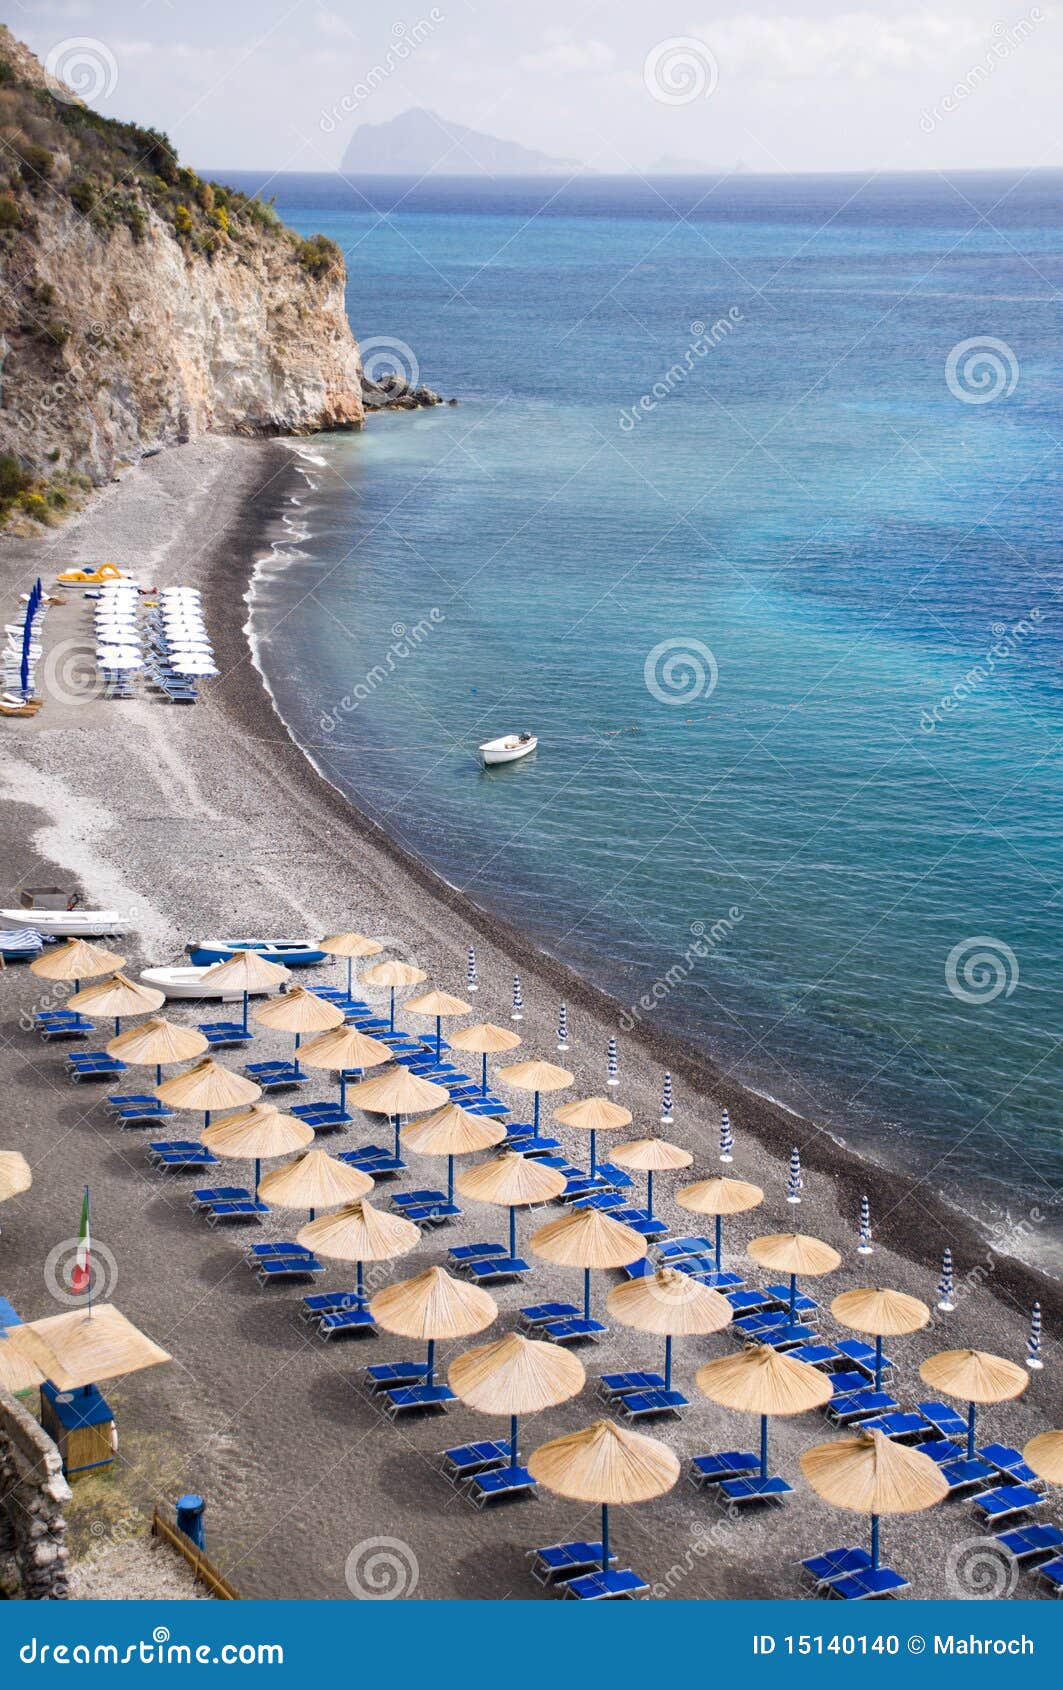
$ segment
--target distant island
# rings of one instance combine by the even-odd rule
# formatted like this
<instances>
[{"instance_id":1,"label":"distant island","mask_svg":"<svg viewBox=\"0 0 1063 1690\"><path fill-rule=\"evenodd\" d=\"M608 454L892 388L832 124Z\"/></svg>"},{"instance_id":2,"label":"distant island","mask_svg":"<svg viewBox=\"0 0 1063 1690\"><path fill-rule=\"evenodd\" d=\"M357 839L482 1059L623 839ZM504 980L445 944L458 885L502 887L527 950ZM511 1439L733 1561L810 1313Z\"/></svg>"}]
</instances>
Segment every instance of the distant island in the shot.
<instances>
[{"instance_id":1,"label":"distant island","mask_svg":"<svg viewBox=\"0 0 1063 1690\"><path fill-rule=\"evenodd\" d=\"M454 123L425 108L413 108L386 122L360 125L352 136L342 159L341 170L348 174L400 175L505 176L554 175L585 171L586 167L576 161L552 156Z\"/></svg>"}]
</instances>

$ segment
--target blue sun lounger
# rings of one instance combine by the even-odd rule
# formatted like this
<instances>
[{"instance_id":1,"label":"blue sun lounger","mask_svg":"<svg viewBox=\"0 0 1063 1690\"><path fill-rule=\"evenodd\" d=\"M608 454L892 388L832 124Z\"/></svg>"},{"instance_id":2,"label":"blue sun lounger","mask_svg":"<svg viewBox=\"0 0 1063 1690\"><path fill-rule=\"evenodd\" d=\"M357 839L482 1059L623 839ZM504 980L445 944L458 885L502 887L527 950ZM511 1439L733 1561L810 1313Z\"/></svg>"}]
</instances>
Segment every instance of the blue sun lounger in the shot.
<instances>
[{"instance_id":1,"label":"blue sun lounger","mask_svg":"<svg viewBox=\"0 0 1063 1690\"><path fill-rule=\"evenodd\" d=\"M762 1291L754 1289L742 1289L732 1291L725 1295L736 1315L744 1316L767 1308L769 1300Z\"/></svg>"},{"instance_id":2,"label":"blue sun lounger","mask_svg":"<svg viewBox=\"0 0 1063 1690\"><path fill-rule=\"evenodd\" d=\"M612 1400L632 1392L665 1388L665 1377L659 1373L643 1371L628 1371L604 1375L598 1381L597 1394L607 1400Z\"/></svg>"},{"instance_id":3,"label":"blue sun lounger","mask_svg":"<svg viewBox=\"0 0 1063 1690\"><path fill-rule=\"evenodd\" d=\"M155 1147L154 1165L157 1172L197 1170L217 1164L217 1158L201 1144L191 1148L173 1149Z\"/></svg>"},{"instance_id":4,"label":"blue sun lounger","mask_svg":"<svg viewBox=\"0 0 1063 1690\"><path fill-rule=\"evenodd\" d=\"M539 1329L541 1336L557 1343L577 1342L584 1339L596 1341L609 1330L605 1325L593 1319L582 1317L562 1318L542 1323Z\"/></svg>"},{"instance_id":5,"label":"blue sun lounger","mask_svg":"<svg viewBox=\"0 0 1063 1690\"><path fill-rule=\"evenodd\" d=\"M1055 1554L1063 1545L1063 1531L1053 1524L1034 1523L996 1535L995 1541L1020 1562L1044 1554Z\"/></svg>"},{"instance_id":6,"label":"blue sun lounger","mask_svg":"<svg viewBox=\"0 0 1063 1690\"><path fill-rule=\"evenodd\" d=\"M645 1594L651 1587L630 1569L604 1571L600 1570L567 1580L561 1586L564 1596L586 1601L606 1599L634 1599Z\"/></svg>"},{"instance_id":7,"label":"blue sun lounger","mask_svg":"<svg viewBox=\"0 0 1063 1690\"><path fill-rule=\"evenodd\" d=\"M621 1270L628 1280L636 1280L642 1278L652 1278L656 1272L655 1265L648 1258L642 1257L631 1263L626 1264Z\"/></svg>"},{"instance_id":8,"label":"blue sun lounger","mask_svg":"<svg viewBox=\"0 0 1063 1690\"><path fill-rule=\"evenodd\" d=\"M158 1099L148 1100L121 1100L117 1097L107 1100L116 1123L124 1126L143 1125L172 1117L174 1111Z\"/></svg>"},{"instance_id":9,"label":"blue sun lounger","mask_svg":"<svg viewBox=\"0 0 1063 1690\"><path fill-rule=\"evenodd\" d=\"M723 1480L719 1486L719 1493L729 1504L740 1505L767 1501L780 1502L792 1493L793 1486L779 1476L762 1477L758 1475L751 1477L741 1477Z\"/></svg>"},{"instance_id":10,"label":"blue sun lounger","mask_svg":"<svg viewBox=\"0 0 1063 1690\"><path fill-rule=\"evenodd\" d=\"M655 1240L667 1231L667 1224L655 1216L647 1216L644 1211L622 1208L613 1211L613 1218L648 1240Z\"/></svg>"},{"instance_id":11,"label":"blue sun lounger","mask_svg":"<svg viewBox=\"0 0 1063 1690\"><path fill-rule=\"evenodd\" d=\"M713 1248L708 1239L697 1235L682 1237L665 1241L659 1247L659 1254L663 1261L674 1262L689 1255L699 1255L712 1256L715 1261Z\"/></svg>"},{"instance_id":12,"label":"blue sun lounger","mask_svg":"<svg viewBox=\"0 0 1063 1690\"><path fill-rule=\"evenodd\" d=\"M444 1205L447 1201L446 1193L430 1188L421 1188L410 1192L403 1192L392 1194L391 1200L393 1207L401 1211L412 1208L436 1204Z\"/></svg>"},{"instance_id":13,"label":"blue sun lounger","mask_svg":"<svg viewBox=\"0 0 1063 1690\"><path fill-rule=\"evenodd\" d=\"M863 1373L870 1379L874 1379L876 1372L876 1349L860 1340L846 1340L838 1341L835 1347L850 1365ZM881 1362L881 1372L891 1371L894 1365L891 1358L883 1354Z\"/></svg>"},{"instance_id":14,"label":"blue sun lounger","mask_svg":"<svg viewBox=\"0 0 1063 1690\"><path fill-rule=\"evenodd\" d=\"M594 1193L588 1196L579 1197L572 1205L573 1209L593 1208L602 1213L609 1213L624 1209L625 1200L618 1192L607 1190Z\"/></svg>"},{"instance_id":15,"label":"blue sun lounger","mask_svg":"<svg viewBox=\"0 0 1063 1690\"><path fill-rule=\"evenodd\" d=\"M267 1204L249 1198L247 1199L222 1199L203 1206L200 1212L205 1213L208 1225L214 1228L220 1223L251 1223L262 1224L264 1218L269 1212Z\"/></svg>"},{"instance_id":16,"label":"blue sun lounger","mask_svg":"<svg viewBox=\"0 0 1063 1690\"><path fill-rule=\"evenodd\" d=\"M546 1585L563 1580L569 1580L584 1573L600 1570L603 1556L603 1544L599 1541L573 1541L526 1551L532 1559L532 1574L540 1584ZM610 1555L610 1567L616 1564L617 1556Z\"/></svg>"},{"instance_id":17,"label":"blue sun lounger","mask_svg":"<svg viewBox=\"0 0 1063 1690\"><path fill-rule=\"evenodd\" d=\"M603 1192L608 1188L603 1180L580 1173L577 1177L569 1177L563 1190L559 1195L559 1201L568 1202L578 1197Z\"/></svg>"},{"instance_id":18,"label":"blue sun lounger","mask_svg":"<svg viewBox=\"0 0 1063 1690\"><path fill-rule=\"evenodd\" d=\"M302 1313L304 1320L310 1322L319 1320L324 1315L343 1311L361 1306L356 1291L343 1291L309 1294L302 1298Z\"/></svg>"},{"instance_id":19,"label":"blue sun lounger","mask_svg":"<svg viewBox=\"0 0 1063 1690\"><path fill-rule=\"evenodd\" d=\"M760 1458L752 1452L728 1451L718 1454L705 1454L691 1458L691 1470L688 1476L691 1483L699 1489L709 1484L719 1484L725 1480L744 1477L757 1472L760 1465Z\"/></svg>"},{"instance_id":20,"label":"blue sun lounger","mask_svg":"<svg viewBox=\"0 0 1063 1690\"><path fill-rule=\"evenodd\" d=\"M526 1467L508 1464L501 1467L482 1470L465 1481L465 1496L475 1506L482 1509L489 1502L535 1496L536 1482Z\"/></svg>"},{"instance_id":21,"label":"blue sun lounger","mask_svg":"<svg viewBox=\"0 0 1063 1690\"><path fill-rule=\"evenodd\" d=\"M792 1359L798 1360L815 1367L827 1367L840 1359L837 1352L832 1345L822 1342L805 1344L789 1352Z\"/></svg>"},{"instance_id":22,"label":"blue sun lounger","mask_svg":"<svg viewBox=\"0 0 1063 1690\"><path fill-rule=\"evenodd\" d=\"M1002 1521L1014 1515L1045 1506L1046 1497L1023 1485L1005 1485L972 1498L974 1508L988 1521Z\"/></svg>"},{"instance_id":23,"label":"blue sun lounger","mask_svg":"<svg viewBox=\"0 0 1063 1690\"><path fill-rule=\"evenodd\" d=\"M652 1389L631 1392L617 1398L617 1406L621 1414L628 1420L642 1419L667 1414L681 1419L681 1411L689 1405L689 1400L679 1391L662 1389Z\"/></svg>"},{"instance_id":24,"label":"blue sun lounger","mask_svg":"<svg viewBox=\"0 0 1063 1690\"><path fill-rule=\"evenodd\" d=\"M366 1380L371 1389L376 1391L386 1390L397 1386L418 1384L426 1379L428 1371L427 1362L407 1360L389 1364L377 1364L367 1367L365 1371Z\"/></svg>"},{"instance_id":25,"label":"blue sun lounger","mask_svg":"<svg viewBox=\"0 0 1063 1690\"><path fill-rule=\"evenodd\" d=\"M871 1420L862 1422L862 1430L878 1431L888 1438L902 1442L925 1435L926 1424L921 1415L913 1412L896 1411L875 1417Z\"/></svg>"},{"instance_id":26,"label":"blue sun lounger","mask_svg":"<svg viewBox=\"0 0 1063 1690\"><path fill-rule=\"evenodd\" d=\"M563 1320L578 1317L581 1311L577 1305L558 1301L551 1301L525 1307L519 1310L521 1324L530 1327L540 1327L552 1321Z\"/></svg>"},{"instance_id":27,"label":"blue sun lounger","mask_svg":"<svg viewBox=\"0 0 1063 1690\"><path fill-rule=\"evenodd\" d=\"M444 1450L440 1457L445 1474L453 1480L459 1482L486 1469L503 1466L509 1462L511 1453L509 1442L483 1440L478 1442Z\"/></svg>"},{"instance_id":28,"label":"blue sun lounger","mask_svg":"<svg viewBox=\"0 0 1063 1690\"><path fill-rule=\"evenodd\" d=\"M487 1242L480 1244L473 1244L451 1247L448 1251L449 1258L456 1263L485 1260L489 1257L507 1257L509 1253L508 1245L500 1243Z\"/></svg>"},{"instance_id":29,"label":"blue sun lounger","mask_svg":"<svg viewBox=\"0 0 1063 1690\"><path fill-rule=\"evenodd\" d=\"M814 1583L818 1585L843 1577L865 1572L871 1568L872 1560L870 1553L864 1548L854 1546L838 1548L798 1562Z\"/></svg>"},{"instance_id":30,"label":"blue sun lounger","mask_svg":"<svg viewBox=\"0 0 1063 1690\"><path fill-rule=\"evenodd\" d=\"M827 1376L831 1383L834 1399L867 1388L867 1379L861 1374L847 1370L838 1372L829 1372Z\"/></svg>"},{"instance_id":31,"label":"blue sun lounger","mask_svg":"<svg viewBox=\"0 0 1063 1690\"><path fill-rule=\"evenodd\" d=\"M42 1011L34 1017L34 1024L42 1040L85 1037L93 1033L93 1021L79 1013L67 1011Z\"/></svg>"},{"instance_id":32,"label":"blue sun lounger","mask_svg":"<svg viewBox=\"0 0 1063 1690\"><path fill-rule=\"evenodd\" d=\"M245 1030L241 1023L223 1021L199 1024L198 1030L206 1039L210 1048L220 1048L240 1046L250 1043L253 1036L249 1030Z\"/></svg>"},{"instance_id":33,"label":"blue sun lounger","mask_svg":"<svg viewBox=\"0 0 1063 1690\"><path fill-rule=\"evenodd\" d=\"M612 1164L606 1161L597 1163L597 1173L607 1180L610 1185L621 1191L628 1190L633 1187L634 1180L632 1175Z\"/></svg>"},{"instance_id":34,"label":"blue sun lounger","mask_svg":"<svg viewBox=\"0 0 1063 1690\"><path fill-rule=\"evenodd\" d=\"M127 1071L126 1064L119 1059L110 1055L105 1050L92 1052L72 1052L67 1055L66 1060L69 1077L76 1082L86 1078L101 1078L110 1077Z\"/></svg>"},{"instance_id":35,"label":"blue sun lounger","mask_svg":"<svg viewBox=\"0 0 1063 1690\"><path fill-rule=\"evenodd\" d=\"M259 1260L276 1257L299 1257L311 1259L313 1254L308 1248L294 1241L279 1241L266 1243L252 1244L245 1247L245 1251L253 1266Z\"/></svg>"},{"instance_id":36,"label":"blue sun lounger","mask_svg":"<svg viewBox=\"0 0 1063 1690\"><path fill-rule=\"evenodd\" d=\"M778 1284L765 1287L764 1294L774 1304L787 1310L791 1307L790 1289L788 1284ZM797 1313L808 1313L818 1309L819 1305L816 1300L804 1293L798 1292L793 1300L793 1307Z\"/></svg>"},{"instance_id":37,"label":"blue sun lounger","mask_svg":"<svg viewBox=\"0 0 1063 1690\"><path fill-rule=\"evenodd\" d=\"M799 1323L772 1327L757 1335L761 1342L777 1350L786 1351L815 1342L819 1336L814 1330L806 1325Z\"/></svg>"},{"instance_id":38,"label":"blue sun lounger","mask_svg":"<svg viewBox=\"0 0 1063 1690\"><path fill-rule=\"evenodd\" d=\"M331 1339L338 1335L361 1336L374 1336L377 1330L375 1320L367 1307L352 1307L344 1309L327 1311L322 1314L318 1324L318 1335L324 1339Z\"/></svg>"},{"instance_id":39,"label":"blue sun lounger","mask_svg":"<svg viewBox=\"0 0 1063 1690\"><path fill-rule=\"evenodd\" d=\"M1034 1489L1044 1489L1044 1482L1024 1460L1020 1450L998 1443L990 1443L977 1450L978 1456L990 1465L999 1476L1004 1480L1029 1486Z\"/></svg>"},{"instance_id":40,"label":"blue sun lounger","mask_svg":"<svg viewBox=\"0 0 1063 1690\"><path fill-rule=\"evenodd\" d=\"M1052 1588L1054 1593L1058 1598L1063 1592L1063 1559L1054 1559L1036 1568L1036 1576L1044 1579Z\"/></svg>"},{"instance_id":41,"label":"blue sun lounger","mask_svg":"<svg viewBox=\"0 0 1063 1690\"><path fill-rule=\"evenodd\" d=\"M380 1394L381 1405L388 1416L393 1419L404 1413L421 1410L439 1410L445 1412L451 1402L457 1400L453 1391L447 1385L415 1385L404 1387L397 1387L386 1390Z\"/></svg>"},{"instance_id":42,"label":"blue sun lounger","mask_svg":"<svg viewBox=\"0 0 1063 1690\"><path fill-rule=\"evenodd\" d=\"M837 1424L846 1425L856 1421L898 1411L900 1404L886 1392L865 1389L833 1397L826 1407L827 1416Z\"/></svg>"},{"instance_id":43,"label":"blue sun lounger","mask_svg":"<svg viewBox=\"0 0 1063 1690\"><path fill-rule=\"evenodd\" d=\"M530 1271L530 1265L520 1257L503 1256L465 1262L462 1266L464 1271L478 1284L485 1284L497 1280L520 1278Z\"/></svg>"},{"instance_id":44,"label":"blue sun lounger","mask_svg":"<svg viewBox=\"0 0 1063 1690\"><path fill-rule=\"evenodd\" d=\"M461 1209L453 1203L445 1202L410 1206L401 1211L405 1219L425 1225L438 1226L461 1216ZM372 1172L374 1164L369 1164L364 1171Z\"/></svg>"},{"instance_id":45,"label":"blue sun lounger","mask_svg":"<svg viewBox=\"0 0 1063 1690\"><path fill-rule=\"evenodd\" d=\"M336 1103L322 1102L312 1104L294 1105L289 1112L319 1133L339 1130L352 1123L352 1117Z\"/></svg>"},{"instance_id":46,"label":"blue sun lounger","mask_svg":"<svg viewBox=\"0 0 1063 1690\"><path fill-rule=\"evenodd\" d=\"M245 1073L265 1090L280 1089L309 1083L312 1076L298 1069L293 1061L267 1061L259 1063L245 1064Z\"/></svg>"},{"instance_id":47,"label":"blue sun lounger","mask_svg":"<svg viewBox=\"0 0 1063 1690\"><path fill-rule=\"evenodd\" d=\"M312 1256L283 1255L270 1258L262 1258L257 1262L255 1270L260 1284L264 1285L276 1281L307 1277L312 1277L324 1271L324 1265Z\"/></svg>"},{"instance_id":48,"label":"blue sun lounger","mask_svg":"<svg viewBox=\"0 0 1063 1690\"><path fill-rule=\"evenodd\" d=\"M561 1145L559 1140L546 1136L537 1137L528 1131L509 1136L499 1144L499 1150L511 1150L535 1158L551 1155L560 1150Z\"/></svg>"},{"instance_id":49,"label":"blue sun lounger","mask_svg":"<svg viewBox=\"0 0 1063 1690\"><path fill-rule=\"evenodd\" d=\"M736 1315L732 1323L735 1329L750 1336L763 1334L775 1330L780 1330L789 1324L789 1317L787 1312L779 1310L762 1310L758 1312Z\"/></svg>"},{"instance_id":50,"label":"blue sun lounger","mask_svg":"<svg viewBox=\"0 0 1063 1690\"><path fill-rule=\"evenodd\" d=\"M862 1571L826 1582L821 1588L830 1596L852 1601L894 1597L898 1592L909 1588L909 1582L893 1569L881 1567Z\"/></svg>"},{"instance_id":51,"label":"blue sun lounger","mask_svg":"<svg viewBox=\"0 0 1063 1690\"><path fill-rule=\"evenodd\" d=\"M249 1189L232 1186L202 1188L192 1191L188 1206L193 1213L218 1202L231 1201L239 1202L251 1200L252 1194Z\"/></svg>"}]
</instances>

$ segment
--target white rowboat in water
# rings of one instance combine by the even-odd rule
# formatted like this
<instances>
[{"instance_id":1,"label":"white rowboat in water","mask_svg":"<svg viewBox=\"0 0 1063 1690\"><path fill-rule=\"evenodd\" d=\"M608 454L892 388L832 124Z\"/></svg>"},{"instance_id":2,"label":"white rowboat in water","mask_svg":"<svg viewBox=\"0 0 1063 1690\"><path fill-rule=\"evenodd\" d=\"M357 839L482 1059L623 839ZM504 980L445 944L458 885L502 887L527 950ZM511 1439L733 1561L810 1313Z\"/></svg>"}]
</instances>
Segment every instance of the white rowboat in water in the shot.
<instances>
[{"instance_id":1,"label":"white rowboat in water","mask_svg":"<svg viewBox=\"0 0 1063 1690\"><path fill-rule=\"evenodd\" d=\"M491 766L515 761L535 750L538 742L537 737L525 732L520 734L510 734L481 744L479 749L484 766Z\"/></svg>"}]
</instances>

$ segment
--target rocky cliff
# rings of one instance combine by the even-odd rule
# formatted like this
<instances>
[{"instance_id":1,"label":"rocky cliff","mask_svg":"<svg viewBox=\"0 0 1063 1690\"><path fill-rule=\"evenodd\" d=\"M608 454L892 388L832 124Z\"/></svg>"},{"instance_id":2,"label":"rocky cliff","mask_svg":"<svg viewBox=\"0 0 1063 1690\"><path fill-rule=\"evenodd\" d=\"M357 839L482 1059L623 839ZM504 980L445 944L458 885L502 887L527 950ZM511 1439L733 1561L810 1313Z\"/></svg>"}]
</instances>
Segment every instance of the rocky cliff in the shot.
<instances>
[{"instance_id":1,"label":"rocky cliff","mask_svg":"<svg viewBox=\"0 0 1063 1690\"><path fill-rule=\"evenodd\" d=\"M0 26L0 439L0 509L15 503L29 515L41 515L73 484L106 480L118 462L205 432L273 434L362 426L361 361L344 310L345 269L339 249L319 235L308 242L284 227L270 207L181 168L166 137L152 130L104 119L73 98Z\"/></svg>"}]
</instances>

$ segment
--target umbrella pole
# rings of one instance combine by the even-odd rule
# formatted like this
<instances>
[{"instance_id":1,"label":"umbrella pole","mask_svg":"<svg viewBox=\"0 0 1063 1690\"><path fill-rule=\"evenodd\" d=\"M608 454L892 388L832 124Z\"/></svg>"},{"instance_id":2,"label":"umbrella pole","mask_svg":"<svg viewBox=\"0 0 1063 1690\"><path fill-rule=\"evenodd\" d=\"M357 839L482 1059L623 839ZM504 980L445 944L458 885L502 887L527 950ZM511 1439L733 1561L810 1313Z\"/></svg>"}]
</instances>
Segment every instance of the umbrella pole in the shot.
<instances>
[{"instance_id":1,"label":"umbrella pole","mask_svg":"<svg viewBox=\"0 0 1063 1690\"><path fill-rule=\"evenodd\" d=\"M120 1017L116 1015L115 1020L115 1036L118 1036L120 1033Z\"/></svg>"},{"instance_id":2,"label":"umbrella pole","mask_svg":"<svg viewBox=\"0 0 1063 1690\"><path fill-rule=\"evenodd\" d=\"M518 1417L512 1414L510 1425L510 1464L515 1467L518 1462Z\"/></svg>"},{"instance_id":3,"label":"umbrella pole","mask_svg":"<svg viewBox=\"0 0 1063 1690\"><path fill-rule=\"evenodd\" d=\"M609 1512L607 1504L602 1504L602 1528L601 1532L602 1542L602 1571L608 1571L610 1562L609 1533Z\"/></svg>"},{"instance_id":4,"label":"umbrella pole","mask_svg":"<svg viewBox=\"0 0 1063 1690\"><path fill-rule=\"evenodd\" d=\"M302 1073L299 1061L299 1052L301 1039L301 1035L297 1031L295 1038L294 1074L301 1077Z\"/></svg>"},{"instance_id":5,"label":"umbrella pole","mask_svg":"<svg viewBox=\"0 0 1063 1690\"><path fill-rule=\"evenodd\" d=\"M673 1340L672 1335L667 1335L665 1346L665 1390L671 1390L672 1366L672 1352Z\"/></svg>"},{"instance_id":6,"label":"umbrella pole","mask_svg":"<svg viewBox=\"0 0 1063 1690\"><path fill-rule=\"evenodd\" d=\"M342 1114L346 1114L346 1071L341 1068L340 1075L340 1109Z\"/></svg>"},{"instance_id":7,"label":"umbrella pole","mask_svg":"<svg viewBox=\"0 0 1063 1690\"><path fill-rule=\"evenodd\" d=\"M210 1126L211 1114L211 1110L204 1111L204 1131Z\"/></svg>"},{"instance_id":8,"label":"umbrella pole","mask_svg":"<svg viewBox=\"0 0 1063 1690\"><path fill-rule=\"evenodd\" d=\"M364 1275L363 1264L360 1259L356 1264L356 1305L360 1310L364 1304Z\"/></svg>"},{"instance_id":9,"label":"umbrella pole","mask_svg":"<svg viewBox=\"0 0 1063 1690\"><path fill-rule=\"evenodd\" d=\"M871 1552L872 1570L877 1571L879 1567L879 1515L872 1514L870 1518L871 1530Z\"/></svg>"},{"instance_id":10,"label":"umbrella pole","mask_svg":"<svg viewBox=\"0 0 1063 1690\"><path fill-rule=\"evenodd\" d=\"M453 1204L454 1198L454 1157L452 1154L448 1156L448 1187L447 1198L448 1204Z\"/></svg>"},{"instance_id":11,"label":"umbrella pole","mask_svg":"<svg viewBox=\"0 0 1063 1690\"><path fill-rule=\"evenodd\" d=\"M256 1202L258 1199L259 1184L260 1178L261 1160L256 1157L255 1162L254 1191L254 1195Z\"/></svg>"},{"instance_id":12,"label":"umbrella pole","mask_svg":"<svg viewBox=\"0 0 1063 1690\"><path fill-rule=\"evenodd\" d=\"M245 1036L249 1035L249 993L246 989L243 993L243 1020L242 1031Z\"/></svg>"},{"instance_id":13,"label":"umbrella pole","mask_svg":"<svg viewBox=\"0 0 1063 1690\"><path fill-rule=\"evenodd\" d=\"M313 1222L315 1218L315 1212L314 1208L310 1208L309 1213L309 1222Z\"/></svg>"},{"instance_id":14,"label":"umbrella pole","mask_svg":"<svg viewBox=\"0 0 1063 1690\"><path fill-rule=\"evenodd\" d=\"M535 1137L539 1137L540 1105L540 1095L537 1090L534 1094L533 1115L533 1133Z\"/></svg>"},{"instance_id":15,"label":"umbrella pole","mask_svg":"<svg viewBox=\"0 0 1063 1690\"><path fill-rule=\"evenodd\" d=\"M790 1277L790 1301L789 1308L791 1323L795 1320L796 1309L797 1283L797 1277L796 1273L792 1273Z\"/></svg>"},{"instance_id":16,"label":"umbrella pole","mask_svg":"<svg viewBox=\"0 0 1063 1690\"><path fill-rule=\"evenodd\" d=\"M875 1355L875 1387L876 1391L881 1390L883 1351L883 1336L876 1336Z\"/></svg>"},{"instance_id":17,"label":"umbrella pole","mask_svg":"<svg viewBox=\"0 0 1063 1690\"><path fill-rule=\"evenodd\" d=\"M768 1476L768 1418L766 1414L761 1414L760 1477L765 1480Z\"/></svg>"},{"instance_id":18,"label":"umbrella pole","mask_svg":"<svg viewBox=\"0 0 1063 1690\"><path fill-rule=\"evenodd\" d=\"M973 1401L969 1404L968 1421L968 1429L967 1452L968 1460L975 1457L976 1424L976 1405Z\"/></svg>"},{"instance_id":19,"label":"umbrella pole","mask_svg":"<svg viewBox=\"0 0 1063 1690\"><path fill-rule=\"evenodd\" d=\"M591 1270L585 1267L584 1272L584 1319L590 1319L591 1297Z\"/></svg>"},{"instance_id":20,"label":"umbrella pole","mask_svg":"<svg viewBox=\"0 0 1063 1690\"><path fill-rule=\"evenodd\" d=\"M353 995L353 957L347 957L347 964L346 994L349 999Z\"/></svg>"},{"instance_id":21,"label":"umbrella pole","mask_svg":"<svg viewBox=\"0 0 1063 1690\"><path fill-rule=\"evenodd\" d=\"M716 1267L717 1274L722 1271L722 1215L718 1214L715 1218L715 1245Z\"/></svg>"},{"instance_id":22,"label":"umbrella pole","mask_svg":"<svg viewBox=\"0 0 1063 1690\"><path fill-rule=\"evenodd\" d=\"M516 1211L515 1206L511 1205L509 1213L509 1249L511 1258L516 1256Z\"/></svg>"},{"instance_id":23,"label":"umbrella pole","mask_svg":"<svg viewBox=\"0 0 1063 1690\"><path fill-rule=\"evenodd\" d=\"M596 1151L596 1131L592 1129L590 1133L590 1174L592 1178L596 1175L597 1170Z\"/></svg>"},{"instance_id":24,"label":"umbrella pole","mask_svg":"<svg viewBox=\"0 0 1063 1690\"><path fill-rule=\"evenodd\" d=\"M486 1095L487 1089L487 1054L485 1051L482 1055L481 1082L481 1095Z\"/></svg>"},{"instance_id":25,"label":"umbrella pole","mask_svg":"<svg viewBox=\"0 0 1063 1690\"><path fill-rule=\"evenodd\" d=\"M156 1064L156 1087L160 1086L162 1082L162 1064Z\"/></svg>"},{"instance_id":26,"label":"umbrella pole","mask_svg":"<svg viewBox=\"0 0 1063 1690\"><path fill-rule=\"evenodd\" d=\"M395 1031L395 987L390 988L390 1031L393 1035Z\"/></svg>"},{"instance_id":27,"label":"umbrella pole","mask_svg":"<svg viewBox=\"0 0 1063 1690\"><path fill-rule=\"evenodd\" d=\"M441 1016L436 1016L436 1057L438 1063L441 1059Z\"/></svg>"},{"instance_id":28,"label":"umbrella pole","mask_svg":"<svg viewBox=\"0 0 1063 1690\"><path fill-rule=\"evenodd\" d=\"M432 1387L434 1380L435 1340L429 1340L427 1345L426 1366L426 1386Z\"/></svg>"}]
</instances>

